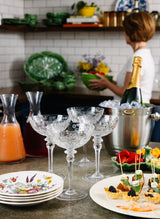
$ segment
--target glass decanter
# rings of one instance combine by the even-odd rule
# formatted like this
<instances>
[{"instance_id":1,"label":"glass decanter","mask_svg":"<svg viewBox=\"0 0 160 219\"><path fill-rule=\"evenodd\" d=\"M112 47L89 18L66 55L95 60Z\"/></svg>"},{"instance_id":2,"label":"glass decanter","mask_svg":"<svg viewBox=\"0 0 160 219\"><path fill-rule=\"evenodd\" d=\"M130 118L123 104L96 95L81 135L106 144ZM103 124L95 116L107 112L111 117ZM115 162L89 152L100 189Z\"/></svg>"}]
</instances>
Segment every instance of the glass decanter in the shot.
<instances>
[{"instance_id":1,"label":"glass decanter","mask_svg":"<svg viewBox=\"0 0 160 219\"><path fill-rule=\"evenodd\" d=\"M3 94L1 95L0 95L3 106L3 116L2 120L0 124L0 134L1 138L0 143L0 163L10 163L19 162L23 160L25 158L26 154L21 130L19 123L17 121L15 114L15 107L18 96L19 95L13 94Z\"/></svg>"},{"instance_id":2,"label":"glass decanter","mask_svg":"<svg viewBox=\"0 0 160 219\"><path fill-rule=\"evenodd\" d=\"M30 107L30 111L25 125L24 134L24 142L26 150L27 155L29 156L36 157L47 156L48 154L46 146L45 136L42 135L36 132L31 125L29 121L30 117L36 115L41 115L40 108L40 104L43 93L43 92L36 91L36 92L29 91L25 93L29 102Z\"/></svg>"}]
</instances>

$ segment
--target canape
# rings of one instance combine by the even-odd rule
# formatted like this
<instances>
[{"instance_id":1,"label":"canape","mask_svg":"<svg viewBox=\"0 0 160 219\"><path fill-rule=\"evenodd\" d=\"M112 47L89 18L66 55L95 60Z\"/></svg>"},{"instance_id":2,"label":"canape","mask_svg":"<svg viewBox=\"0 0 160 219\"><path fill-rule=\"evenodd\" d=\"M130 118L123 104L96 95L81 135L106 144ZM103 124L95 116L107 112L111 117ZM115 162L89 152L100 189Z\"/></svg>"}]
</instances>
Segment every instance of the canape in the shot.
<instances>
[{"instance_id":1,"label":"canape","mask_svg":"<svg viewBox=\"0 0 160 219\"><path fill-rule=\"evenodd\" d=\"M134 176L132 177L132 181L137 181L137 179L140 183L142 188L143 186L145 181L143 172L141 171L143 170L136 170Z\"/></svg>"},{"instance_id":2,"label":"canape","mask_svg":"<svg viewBox=\"0 0 160 219\"><path fill-rule=\"evenodd\" d=\"M127 192L131 190L131 186L129 182L129 178L126 174L122 174L122 176L120 182L117 187L117 189L121 190L122 192L126 192L127 190Z\"/></svg>"},{"instance_id":3,"label":"canape","mask_svg":"<svg viewBox=\"0 0 160 219\"><path fill-rule=\"evenodd\" d=\"M125 201L137 201L140 197L140 195L136 193L134 189L132 189L128 192L123 192L123 197Z\"/></svg>"},{"instance_id":4,"label":"canape","mask_svg":"<svg viewBox=\"0 0 160 219\"><path fill-rule=\"evenodd\" d=\"M115 188L114 186L110 186L109 188L105 187L104 189L108 197L108 198L113 199L118 199L121 195L121 191L120 190Z\"/></svg>"}]
</instances>

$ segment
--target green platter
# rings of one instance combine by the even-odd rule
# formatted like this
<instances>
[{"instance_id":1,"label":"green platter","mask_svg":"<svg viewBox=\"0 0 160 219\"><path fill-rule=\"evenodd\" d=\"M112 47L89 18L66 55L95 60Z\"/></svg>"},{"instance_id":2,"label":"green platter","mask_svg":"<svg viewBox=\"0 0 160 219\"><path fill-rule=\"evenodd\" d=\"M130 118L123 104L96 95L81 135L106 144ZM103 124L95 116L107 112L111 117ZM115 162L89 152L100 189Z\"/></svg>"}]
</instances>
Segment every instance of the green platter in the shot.
<instances>
[{"instance_id":1,"label":"green platter","mask_svg":"<svg viewBox=\"0 0 160 219\"><path fill-rule=\"evenodd\" d=\"M127 172L135 171L135 164L129 164L125 163L121 165L123 166L122 167L123 171L129 171ZM119 170L121 167L120 166L120 162L119 164L116 160L116 156L112 157L111 159L117 168L118 166ZM146 170L146 163L145 162L141 162L140 165L140 169L142 170ZM139 165L138 163L137 166L137 170L139 166Z\"/></svg>"},{"instance_id":2,"label":"green platter","mask_svg":"<svg viewBox=\"0 0 160 219\"><path fill-rule=\"evenodd\" d=\"M51 79L57 76L59 76L62 71L67 72L68 70L68 66L66 62L63 57L58 54L50 52L51 51L44 51L40 53L36 53L30 56L24 65L24 70L26 74L27 74L29 78L35 81L41 82L42 81Z\"/></svg>"}]
</instances>

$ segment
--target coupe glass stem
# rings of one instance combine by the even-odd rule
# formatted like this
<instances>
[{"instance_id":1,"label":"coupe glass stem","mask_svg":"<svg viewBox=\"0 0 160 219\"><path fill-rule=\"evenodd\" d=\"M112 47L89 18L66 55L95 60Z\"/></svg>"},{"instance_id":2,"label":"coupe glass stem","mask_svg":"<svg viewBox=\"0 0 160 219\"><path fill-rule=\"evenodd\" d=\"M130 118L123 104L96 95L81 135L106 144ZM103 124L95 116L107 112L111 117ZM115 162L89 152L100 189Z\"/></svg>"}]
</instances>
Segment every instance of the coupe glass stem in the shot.
<instances>
[{"instance_id":1,"label":"coupe glass stem","mask_svg":"<svg viewBox=\"0 0 160 219\"><path fill-rule=\"evenodd\" d=\"M102 136L96 135L98 136L94 136L93 140L94 144L93 146L95 151L95 158L96 172L94 174L95 176L99 176L100 174L99 168L100 166L100 152L102 148L102 143L101 142L103 141L101 137Z\"/></svg>"},{"instance_id":2,"label":"coupe glass stem","mask_svg":"<svg viewBox=\"0 0 160 219\"><path fill-rule=\"evenodd\" d=\"M46 146L48 151L48 172L53 173L53 150L54 152L55 145L50 143L49 139L47 137L44 139L48 142L46 142Z\"/></svg>"},{"instance_id":3,"label":"coupe glass stem","mask_svg":"<svg viewBox=\"0 0 160 219\"><path fill-rule=\"evenodd\" d=\"M65 193L70 194L68 195L72 195L74 192L74 190L72 189L73 173L73 168L74 156L75 158L74 154L77 152L75 150L71 151L66 150L65 153L67 154L66 158L68 166L68 188Z\"/></svg>"}]
</instances>

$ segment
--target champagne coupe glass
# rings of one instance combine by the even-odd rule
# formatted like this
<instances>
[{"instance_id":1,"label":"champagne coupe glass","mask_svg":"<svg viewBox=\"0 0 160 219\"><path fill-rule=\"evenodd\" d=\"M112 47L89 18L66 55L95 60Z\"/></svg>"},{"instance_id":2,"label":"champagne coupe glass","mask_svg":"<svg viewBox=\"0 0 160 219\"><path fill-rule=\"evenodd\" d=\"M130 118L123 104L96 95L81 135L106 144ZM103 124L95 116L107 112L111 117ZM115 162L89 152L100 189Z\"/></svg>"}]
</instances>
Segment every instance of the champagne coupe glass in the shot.
<instances>
[{"instance_id":1,"label":"champagne coupe glass","mask_svg":"<svg viewBox=\"0 0 160 219\"><path fill-rule=\"evenodd\" d=\"M93 145L95 152L95 163L96 169L95 173L86 175L82 177L82 179L88 182L94 183L104 178L105 177L104 175L100 173L99 169L100 165L100 152L102 147L102 143L103 141L102 137L107 135L111 133L114 128L115 128L118 121L118 117L113 115L103 115L100 119L100 120L95 123L94 124L94 129L92 134L93 136L93 140L94 144ZM86 118L85 119L86 121Z\"/></svg>"},{"instance_id":2,"label":"champagne coupe glass","mask_svg":"<svg viewBox=\"0 0 160 219\"><path fill-rule=\"evenodd\" d=\"M52 124L47 125L47 132L51 142L55 143L58 146L65 149L67 164L68 162L68 189L65 189L62 194L58 197L58 199L68 201L79 200L85 198L88 194L88 193L82 190L72 188L73 168L73 163L76 150L74 150L82 146L88 142L92 134L94 126L86 123L75 123L71 121L66 129L61 131L57 130L56 126Z\"/></svg>"},{"instance_id":3,"label":"champagne coupe glass","mask_svg":"<svg viewBox=\"0 0 160 219\"><path fill-rule=\"evenodd\" d=\"M99 120L102 116L104 112L104 109L100 107L88 106L78 106L74 107L71 107L67 108L67 112L72 121L76 122L80 122L79 121L82 116L85 120L85 118L92 124ZM87 157L87 146L86 143L83 147L83 156L78 162L74 162L74 165L83 166L91 166L95 165L95 162L91 162Z\"/></svg>"},{"instance_id":4,"label":"champagne coupe glass","mask_svg":"<svg viewBox=\"0 0 160 219\"><path fill-rule=\"evenodd\" d=\"M45 141L46 139L46 145L48 152L48 172L54 173L53 172L53 151L55 147L54 142L51 143L50 139L47 134L47 129L46 129L48 124L52 123L53 126L56 126L56 129L59 131L61 131L65 129L69 123L70 122L70 118L66 115L45 115L40 114L36 115L33 115L29 117L29 121L33 129L38 133L44 136L46 136Z\"/></svg>"}]
</instances>

